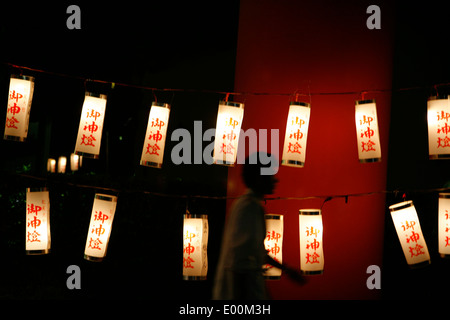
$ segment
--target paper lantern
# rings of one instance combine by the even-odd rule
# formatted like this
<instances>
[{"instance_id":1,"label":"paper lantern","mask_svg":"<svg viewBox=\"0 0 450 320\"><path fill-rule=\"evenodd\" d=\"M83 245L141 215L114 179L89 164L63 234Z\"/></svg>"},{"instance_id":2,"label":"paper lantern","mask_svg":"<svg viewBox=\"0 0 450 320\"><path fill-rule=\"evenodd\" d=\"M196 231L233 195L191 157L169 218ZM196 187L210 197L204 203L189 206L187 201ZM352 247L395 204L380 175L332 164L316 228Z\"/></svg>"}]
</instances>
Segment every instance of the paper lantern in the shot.
<instances>
[{"instance_id":1,"label":"paper lantern","mask_svg":"<svg viewBox=\"0 0 450 320\"><path fill-rule=\"evenodd\" d=\"M239 138L243 118L244 108L244 104L240 103L225 101L220 101L219 104L214 145L213 164L219 164L233 166L235 163L237 155Z\"/></svg>"},{"instance_id":2,"label":"paper lantern","mask_svg":"<svg viewBox=\"0 0 450 320\"><path fill-rule=\"evenodd\" d=\"M98 159L99 157L101 142L107 99L106 95L86 92L82 110L76 144L74 153L83 156L91 158Z\"/></svg>"},{"instance_id":3,"label":"paper lantern","mask_svg":"<svg viewBox=\"0 0 450 320\"><path fill-rule=\"evenodd\" d=\"M66 169L67 162L67 158L64 156L60 156L58 159L58 173L65 173Z\"/></svg>"},{"instance_id":4,"label":"paper lantern","mask_svg":"<svg viewBox=\"0 0 450 320\"><path fill-rule=\"evenodd\" d=\"M149 116L146 135L142 152L140 164L146 166L161 168L163 160L167 129L168 125L170 110L170 106L169 104L153 102L152 105Z\"/></svg>"},{"instance_id":5,"label":"paper lantern","mask_svg":"<svg viewBox=\"0 0 450 320\"><path fill-rule=\"evenodd\" d=\"M310 119L310 110L311 112L310 104L302 102L291 102L290 104L286 128L281 165L297 167L303 167L305 163L306 149L308 130Z\"/></svg>"},{"instance_id":6,"label":"paper lantern","mask_svg":"<svg viewBox=\"0 0 450 320\"><path fill-rule=\"evenodd\" d=\"M429 159L446 159L450 158L450 128L449 124L450 112L449 98L441 99L437 97L430 97L427 102L428 112L427 110L428 132Z\"/></svg>"},{"instance_id":7,"label":"paper lantern","mask_svg":"<svg viewBox=\"0 0 450 320\"><path fill-rule=\"evenodd\" d=\"M450 193L439 193L438 208L438 246L441 257L450 257Z\"/></svg>"},{"instance_id":8,"label":"paper lantern","mask_svg":"<svg viewBox=\"0 0 450 320\"><path fill-rule=\"evenodd\" d=\"M47 162L47 171L51 173L55 173L56 171L56 160L51 158L49 158Z\"/></svg>"},{"instance_id":9,"label":"paper lantern","mask_svg":"<svg viewBox=\"0 0 450 320\"><path fill-rule=\"evenodd\" d=\"M29 76L23 76L11 75L10 81L8 102L7 107L6 121L4 135L4 139L8 140L25 141L27 137L29 123L29 119L34 87L34 78Z\"/></svg>"},{"instance_id":10,"label":"paper lantern","mask_svg":"<svg viewBox=\"0 0 450 320\"><path fill-rule=\"evenodd\" d=\"M381 161L381 150L376 105L375 100L362 100L360 101L356 101L355 108L355 117L358 152L359 160L361 163Z\"/></svg>"},{"instance_id":11,"label":"paper lantern","mask_svg":"<svg viewBox=\"0 0 450 320\"><path fill-rule=\"evenodd\" d=\"M80 166L81 156L76 154L72 153L70 157L70 163L71 171L78 171Z\"/></svg>"},{"instance_id":12,"label":"paper lantern","mask_svg":"<svg viewBox=\"0 0 450 320\"><path fill-rule=\"evenodd\" d=\"M26 197L26 254L31 255L46 254L50 252L51 239L50 232L50 208L49 193L46 188L41 188L35 189L27 188Z\"/></svg>"},{"instance_id":13,"label":"paper lantern","mask_svg":"<svg viewBox=\"0 0 450 320\"><path fill-rule=\"evenodd\" d=\"M277 214L265 214L266 230L266 237L264 241L265 248L268 252L269 256L282 265L282 261L283 233L283 215ZM282 273L281 269L272 266L268 264L263 267L264 271L265 269L264 276L267 279L280 279Z\"/></svg>"},{"instance_id":14,"label":"paper lantern","mask_svg":"<svg viewBox=\"0 0 450 320\"><path fill-rule=\"evenodd\" d=\"M184 216L183 239L183 280L206 280L208 268L207 250L208 238L208 222L207 215L186 213Z\"/></svg>"},{"instance_id":15,"label":"paper lantern","mask_svg":"<svg viewBox=\"0 0 450 320\"><path fill-rule=\"evenodd\" d=\"M300 248L300 265L302 273L306 275L311 275L322 274L324 267L323 244L323 228L321 210L319 209L303 209L299 211Z\"/></svg>"},{"instance_id":16,"label":"paper lantern","mask_svg":"<svg viewBox=\"0 0 450 320\"><path fill-rule=\"evenodd\" d=\"M102 261L106 254L108 244L117 203L117 197L104 194L95 194L92 212L85 249L84 256L85 259L91 261Z\"/></svg>"},{"instance_id":17,"label":"paper lantern","mask_svg":"<svg viewBox=\"0 0 450 320\"><path fill-rule=\"evenodd\" d=\"M408 265L411 267L415 267L430 263L430 256L428 250L420 225L416 210L412 201L405 201L389 207L395 228L404 254Z\"/></svg>"}]
</instances>

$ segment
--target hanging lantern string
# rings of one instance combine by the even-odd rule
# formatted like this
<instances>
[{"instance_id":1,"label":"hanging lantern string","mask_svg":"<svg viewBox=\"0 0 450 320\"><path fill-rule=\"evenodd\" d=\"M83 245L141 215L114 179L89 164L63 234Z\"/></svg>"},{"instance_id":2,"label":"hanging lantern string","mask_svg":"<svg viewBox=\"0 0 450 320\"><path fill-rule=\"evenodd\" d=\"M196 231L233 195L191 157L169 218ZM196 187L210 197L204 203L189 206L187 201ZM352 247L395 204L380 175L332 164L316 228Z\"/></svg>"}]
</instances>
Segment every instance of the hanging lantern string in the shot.
<instances>
[{"instance_id":1,"label":"hanging lantern string","mask_svg":"<svg viewBox=\"0 0 450 320\"><path fill-rule=\"evenodd\" d=\"M186 199L187 203L191 199L202 199L225 200L231 200L238 199L240 196L221 196L199 195L186 195L163 193L143 190L121 189L106 187L102 187L82 184L71 182L57 181L50 179L43 177L39 177L27 174L16 173L15 175L29 179L44 181L47 187L49 180L51 182L62 183L71 186L81 188L99 190L110 192L117 194L132 193L140 193L153 196L171 198ZM405 200L406 194L427 194L441 192L450 192L450 187L445 187L443 188L422 189L410 190L385 190L359 193L355 193L336 195L325 195L296 197L265 197L263 201L287 201L291 200L298 201L321 199L325 200L323 201L322 208L325 203L334 199L344 198L346 205L348 202L350 197L358 197L369 196L379 194L393 194L396 198L400 194L402 195L402 199Z\"/></svg>"},{"instance_id":2,"label":"hanging lantern string","mask_svg":"<svg viewBox=\"0 0 450 320\"><path fill-rule=\"evenodd\" d=\"M115 87L116 86L129 87L146 90L166 92L176 92L199 93L209 93L226 95L226 99L230 95L239 95L244 96L248 95L259 96L285 96L292 97L293 93L280 93L258 92L234 92L199 89L188 89L166 88L158 88L139 85L115 82L95 79L90 79L79 76L70 75L61 73L54 72L12 64L12 63L5 62L3 63L13 68L16 68L22 71L27 70L34 72L46 74L58 77L62 77L76 79L83 81L88 81L96 83L107 84ZM308 96L345 95L358 95L372 93L385 93L418 90L425 89L421 86L416 86L414 87L410 87L394 89L378 89L353 91L331 92L309 92ZM439 84L432 86L437 92L437 87L446 86L450 86L450 83L443 83ZM295 97L296 92L294 94Z\"/></svg>"}]
</instances>

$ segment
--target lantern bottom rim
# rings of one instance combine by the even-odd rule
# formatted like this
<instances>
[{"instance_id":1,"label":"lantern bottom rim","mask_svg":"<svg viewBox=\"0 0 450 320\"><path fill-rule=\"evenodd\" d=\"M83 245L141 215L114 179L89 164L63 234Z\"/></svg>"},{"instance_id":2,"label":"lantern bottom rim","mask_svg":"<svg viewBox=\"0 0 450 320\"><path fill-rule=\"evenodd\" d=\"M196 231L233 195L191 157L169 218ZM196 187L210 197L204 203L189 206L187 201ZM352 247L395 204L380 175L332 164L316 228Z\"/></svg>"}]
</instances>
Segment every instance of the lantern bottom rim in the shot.
<instances>
[{"instance_id":1,"label":"lantern bottom rim","mask_svg":"<svg viewBox=\"0 0 450 320\"><path fill-rule=\"evenodd\" d=\"M4 140L17 141L21 142L25 142L26 141L26 137L17 136L9 135L4 135Z\"/></svg>"},{"instance_id":2,"label":"lantern bottom rim","mask_svg":"<svg viewBox=\"0 0 450 320\"><path fill-rule=\"evenodd\" d=\"M214 164L226 166L230 167L234 167L234 163L229 161L223 160L214 160Z\"/></svg>"},{"instance_id":3,"label":"lantern bottom rim","mask_svg":"<svg viewBox=\"0 0 450 320\"><path fill-rule=\"evenodd\" d=\"M283 160L282 159L281 164L285 166L298 167L304 167L305 163L305 162L294 160Z\"/></svg>"},{"instance_id":4,"label":"lantern bottom rim","mask_svg":"<svg viewBox=\"0 0 450 320\"><path fill-rule=\"evenodd\" d=\"M162 167L162 164L160 163L158 163L150 161L145 161L141 160L140 163L140 165L149 167L160 168Z\"/></svg>"},{"instance_id":5,"label":"lantern bottom rim","mask_svg":"<svg viewBox=\"0 0 450 320\"><path fill-rule=\"evenodd\" d=\"M206 280L207 278L207 276L187 276L183 275L183 280L192 281L190 280L197 281Z\"/></svg>"},{"instance_id":6,"label":"lantern bottom rim","mask_svg":"<svg viewBox=\"0 0 450 320\"><path fill-rule=\"evenodd\" d=\"M450 254L446 254L440 253L440 257L444 259L450 259Z\"/></svg>"},{"instance_id":7,"label":"lantern bottom rim","mask_svg":"<svg viewBox=\"0 0 450 320\"><path fill-rule=\"evenodd\" d=\"M381 162L381 157L379 158L375 158L359 159L360 164L361 163L368 163Z\"/></svg>"},{"instance_id":8,"label":"lantern bottom rim","mask_svg":"<svg viewBox=\"0 0 450 320\"><path fill-rule=\"evenodd\" d=\"M302 270L301 269L302 274L307 275L319 275L323 274L323 270L308 271Z\"/></svg>"},{"instance_id":9,"label":"lantern bottom rim","mask_svg":"<svg viewBox=\"0 0 450 320\"><path fill-rule=\"evenodd\" d=\"M79 151L75 151L74 154L85 157L86 158L99 159L99 155L97 154L93 154Z\"/></svg>"},{"instance_id":10,"label":"lantern bottom rim","mask_svg":"<svg viewBox=\"0 0 450 320\"><path fill-rule=\"evenodd\" d=\"M91 256L84 254L84 259L90 261L95 262L99 262L103 261L104 257L97 257Z\"/></svg>"},{"instance_id":11,"label":"lantern bottom rim","mask_svg":"<svg viewBox=\"0 0 450 320\"><path fill-rule=\"evenodd\" d=\"M50 249L43 249L39 250L26 250L26 255L42 255L50 253Z\"/></svg>"},{"instance_id":12,"label":"lantern bottom rim","mask_svg":"<svg viewBox=\"0 0 450 320\"><path fill-rule=\"evenodd\" d=\"M450 159L450 154L431 154L433 155L429 155L429 159L432 160L441 160Z\"/></svg>"}]
</instances>

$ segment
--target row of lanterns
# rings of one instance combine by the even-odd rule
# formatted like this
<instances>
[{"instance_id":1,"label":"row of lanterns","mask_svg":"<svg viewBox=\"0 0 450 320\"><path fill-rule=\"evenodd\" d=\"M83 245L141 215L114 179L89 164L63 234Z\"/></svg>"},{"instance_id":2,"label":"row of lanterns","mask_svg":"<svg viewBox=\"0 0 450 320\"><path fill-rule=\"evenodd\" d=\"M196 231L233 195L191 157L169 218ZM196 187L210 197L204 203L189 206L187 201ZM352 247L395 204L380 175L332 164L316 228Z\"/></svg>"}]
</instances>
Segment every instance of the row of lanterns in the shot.
<instances>
[{"instance_id":1,"label":"row of lanterns","mask_svg":"<svg viewBox=\"0 0 450 320\"><path fill-rule=\"evenodd\" d=\"M107 95L86 92L81 115L74 154L94 158L99 158L103 124L106 109ZM240 130L244 114L244 104L235 102L219 101L213 161L217 164L233 165L236 160ZM11 75L4 139L20 141L26 141L31 105L34 88L34 78L29 76L22 76ZM296 101L290 103L283 148L282 159L282 165L298 167L303 167L305 163L307 138L310 120L311 108L310 104ZM381 151L376 104L375 100L360 100L355 103L355 120L359 162L374 162L381 161ZM164 150L170 111L170 105L165 103L152 102L140 164L146 166L161 168L163 161ZM429 155L430 159L450 158L450 127L448 123L450 116L450 109L449 98L441 99L437 97L430 97L427 104L428 112L428 123Z\"/></svg>"},{"instance_id":2,"label":"row of lanterns","mask_svg":"<svg viewBox=\"0 0 450 320\"><path fill-rule=\"evenodd\" d=\"M183 279L188 280L202 280L206 279L208 268L207 250L209 231L207 215L199 214L192 214L188 212L184 215L183 228ZM430 263L430 256L415 208L412 200L390 205L389 209L407 263L410 267L414 267ZM49 192L46 188L34 189L27 188L26 197L26 254L46 254L50 252L51 243L50 224L50 209ZM299 214L300 267L303 274L309 275L322 274L324 269L323 232L322 214L320 209L300 209ZM84 258L90 261L102 261L106 254L117 203L117 197L105 194L95 194L85 247ZM266 214L266 236L264 242L265 247L271 257L282 264L284 226L283 215L277 214ZM438 224L439 252L442 257L450 256L450 193L440 193L438 204ZM278 280L281 276L281 270L266 264L264 268L266 278Z\"/></svg>"}]
</instances>

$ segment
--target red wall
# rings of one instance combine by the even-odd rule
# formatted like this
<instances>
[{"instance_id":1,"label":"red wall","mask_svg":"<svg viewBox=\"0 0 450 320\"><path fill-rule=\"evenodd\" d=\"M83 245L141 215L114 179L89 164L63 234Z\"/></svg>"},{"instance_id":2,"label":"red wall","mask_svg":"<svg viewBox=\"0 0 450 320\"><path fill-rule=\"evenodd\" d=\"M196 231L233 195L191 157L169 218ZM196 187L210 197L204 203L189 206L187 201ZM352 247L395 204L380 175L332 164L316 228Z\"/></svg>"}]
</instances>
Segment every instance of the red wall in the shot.
<instances>
[{"instance_id":1,"label":"red wall","mask_svg":"<svg viewBox=\"0 0 450 320\"><path fill-rule=\"evenodd\" d=\"M391 60L392 50L389 4L378 3L381 9L381 30L369 30L366 26L368 1L253 1L241 0L235 82L235 92L295 93L308 93L308 85L313 96L300 99L311 103L311 116L306 154L306 164L304 168L280 167L278 174L279 183L274 197L298 197L321 196L361 193L385 190L386 182L390 96L389 92L366 94L365 99L376 98L382 150L382 162L362 164L358 161L354 115L354 102L362 97L358 94L325 95L316 93L331 92L356 92L391 88ZM377 299L381 294L377 291L366 288L367 266L374 264L381 267L385 211L385 198L382 193L368 196L350 197L347 204L343 198L332 199L323 206L324 241L324 275L310 276L307 286L299 287L284 275L281 280L267 282L273 299ZM229 99L245 102L243 129L279 129L279 157L283 145L286 122L290 100L289 96L271 95L267 96L241 95ZM320 208L324 199L267 201L266 212L284 214L285 224L283 262L299 269L299 245L298 210L302 208ZM241 166L237 165L228 172L228 196L239 196L244 190L240 175Z\"/></svg>"}]
</instances>

